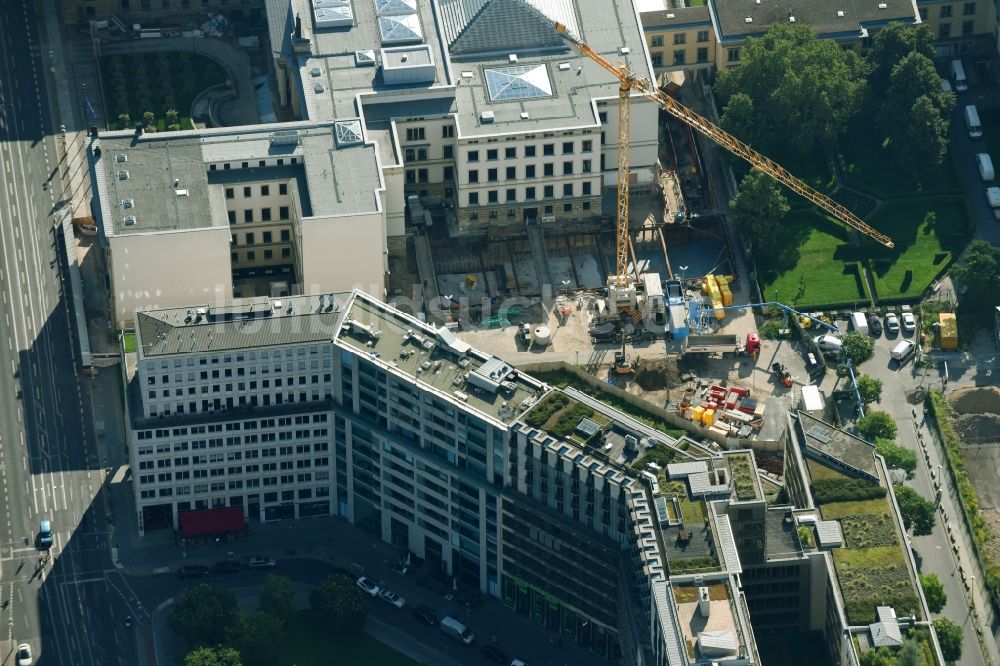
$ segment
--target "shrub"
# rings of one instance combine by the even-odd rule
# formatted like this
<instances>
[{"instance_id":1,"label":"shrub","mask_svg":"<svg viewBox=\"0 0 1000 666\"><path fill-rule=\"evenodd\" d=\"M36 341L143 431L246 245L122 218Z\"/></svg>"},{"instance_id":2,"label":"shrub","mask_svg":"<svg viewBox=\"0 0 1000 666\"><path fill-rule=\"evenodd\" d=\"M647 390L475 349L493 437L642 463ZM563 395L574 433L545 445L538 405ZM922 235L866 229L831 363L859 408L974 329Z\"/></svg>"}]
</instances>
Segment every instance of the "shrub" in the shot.
<instances>
[{"instance_id":1,"label":"shrub","mask_svg":"<svg viewBox=\"0 0 1000 666\"><path fill-rule=\"evenodd\" d=\"M884 457L888 466L903 469L909 477L914 473L917 463L917 459L916 452L900 446L893 440L881 438L877 438L875 442L877 452Z\"/></svg>"},{"instance_id":2,"label":"shrub","mask_svg":"<svg viewBox=\"0 0 1000 666\"><path fill-rule=\"evenodd\" d=\"M814 481L811 487L814 500L818 505L836 502L865 500L883 498L886 494L886 489L882 487L860 479L847 478L835 479L819 479Z\"/></svg>"},{"instance_id":3,"label":"shrub","mask_svg":"<svg viewBox=\"0 0 1000 666\"><path fill-rule=\"evenodd\" d=\"M713 557L698 557L694 558L671 560L669 562L669 569L671 574L677 575L687 573L706 571L713 571L718 569L719 563L717 559Z\"/></svg>"},{"instance_id":4,"label":"shrub","mask_svg":"<svg viewBox=\"0 0 1000 666\"><path fill-rule=\"evenodd\" d=\"M870 441L880 438L894 440L897 433L897 426L893 418L887 413L883 411L872 411L856 422L856 428L861 435Z\"/></svg>"},{"instance_id":5,"label":"shrub","mask_svg":"<svg viewBox=\"0 0 1000 666\"><path fill-rule=\"evenodd\" d=\"M559 416L556 421L550 429L550 433L558 437L567 437L574 432L576 427L582 419L587 418L593 415L593 410L589 407L581 403L574 403L573 405L565 409Z\"/></svg>"},{"instance_id":6,"label":"shrub","mask_svg":"<svg viewBox=\"0 0 1000 666\"><path fill-rule=\"evenodd\" d=\"M537 405L526 415L524 419L527 424L532 427L537 428L541 427L553 414L561 409L569 402L569 398L563 393L556 392L549 395Z\"/></svg>"},{"instance_id":7,"label":"shrub","mask_svg":"<svg viewBox=\"0 0 1000 666\"><path fill-rule=\"evenodd\" d=\"M851 548L863 548L893 546L899 544L893 518L886 514L877 515L873 514L846 516L840 519L842 529L847 546Z\"/></svg>"}]
</instances>

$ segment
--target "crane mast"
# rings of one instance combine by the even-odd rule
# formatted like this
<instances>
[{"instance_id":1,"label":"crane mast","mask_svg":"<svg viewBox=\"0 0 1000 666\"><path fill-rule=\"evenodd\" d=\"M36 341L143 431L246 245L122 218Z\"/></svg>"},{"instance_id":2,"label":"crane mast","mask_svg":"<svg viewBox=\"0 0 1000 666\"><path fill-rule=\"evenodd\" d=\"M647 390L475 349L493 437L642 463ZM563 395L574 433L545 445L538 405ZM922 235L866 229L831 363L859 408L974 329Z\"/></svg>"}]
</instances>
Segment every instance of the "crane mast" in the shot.
<instances>
[{"instance_id":1,"label":"crane mast","mask_svg":"<svg viewBox=\"0 0 1000 666\"><path fill-rule=\"evenodd\" d=\"M617 262L615 282L628 281L627 266L629 146L631 138L627 127L623 130L622 118L630 125L630 93L635 90L678 119L732 153L821 208L846 225L871 238L888 248L895 247L891 238L866 224L847 208L814 189L790 173L783 167L655 87L647 78L632 73L624 64L616 66L569 32L564 24L556 22L555 29L581 53L618 78L620 82L619 95L617 244L616 249Z\"/></svg>"}]
</instances>

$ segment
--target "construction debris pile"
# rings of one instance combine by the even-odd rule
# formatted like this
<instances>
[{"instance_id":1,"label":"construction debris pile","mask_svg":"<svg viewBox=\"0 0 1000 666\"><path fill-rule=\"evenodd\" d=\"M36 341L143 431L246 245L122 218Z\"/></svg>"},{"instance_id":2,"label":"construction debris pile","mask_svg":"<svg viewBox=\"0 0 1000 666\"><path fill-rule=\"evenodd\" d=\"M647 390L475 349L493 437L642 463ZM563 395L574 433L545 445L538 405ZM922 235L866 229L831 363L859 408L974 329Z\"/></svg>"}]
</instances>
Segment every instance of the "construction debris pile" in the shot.
<instances>
[{"instance_id":1,"label":"construction debris pile","mask_svg":"<svg viewBox=\"0 0 1000 666\"><path fill-rule=\"evenodd\" d=\"M750 397L750 390L741 387L707 383L695 378L684 390L683 396L677 408L677 415L704 426L711 432L724 436L733 436L746 439L759 432L763 426L764 403Z\"/></svg>"}]
</instances>

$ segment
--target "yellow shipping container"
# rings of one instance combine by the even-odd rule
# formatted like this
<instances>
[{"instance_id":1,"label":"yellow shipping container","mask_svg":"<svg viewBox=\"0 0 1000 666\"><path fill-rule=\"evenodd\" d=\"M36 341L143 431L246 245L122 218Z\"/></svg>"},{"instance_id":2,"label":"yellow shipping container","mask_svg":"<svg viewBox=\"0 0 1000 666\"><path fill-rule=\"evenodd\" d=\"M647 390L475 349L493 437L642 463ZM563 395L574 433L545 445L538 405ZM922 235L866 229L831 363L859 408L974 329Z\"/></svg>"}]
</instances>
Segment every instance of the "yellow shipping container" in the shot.
<instances>
[{"instance_id":1,"label":"yellow shipping container","mask_svg":"<svg viewBox=\"0 0 1000 666\"><path fill-rule=\"evenodd\" d=\"M942 349L957 349L958 345L958 340L957 321L954 313L939 313L939 333L940 339L939 344Z\"/></svg>"},{"instance_id":2,"label":"yellow shipping container","mask_svg":"<svg viewBox=\"0 0 1000 666\"><path fill-rule=\"evenodd\" d=\"M713 308L715 309L713 313L716 320L721 320L725 318L725 313L721 309L723 306L722 301L718 299L713 299L712 304Z\"/></svg>"},{"instance_id":3,"label":"yellow shipping container","mask_svg":"<svg viewBox=\"0 0 1000 666\"><path fill-rule=\"evenodd\" d=\"M717 284L713 275L709 273L705 279L703 288L706 294L712 295L711 294L713 290L717 289Z\"/></svg>"},{"instance_id":4,"label":"yellow shipping container","mask_svg":"<svg viewBox=\"0 0 1000 666\"><path fill-rule=\"evenodd\" d=\"M709 409L704 412L702 422L705 426L709 426L713 425L714 421L715 411L714 409Z\"/></svg>"},{"instance_id":5,"label":"yellow shipping container","mask_svg":"<svg viewBox=\"0 0 1000 666\"><path fill-rule=\"evenodd\" d=\"M720 287L720 289L728 284L729 281L727 276L721 275L715 277L716 282Z\"/></svg>"},{"instance_id":6,"label":"yellow shipping container","mask_svg":"<svg viewBox=\"0 0 1000 666\"><path fill-rule=\"evenodd\" d=\"M733 299L732 294L727 285L726 287L723 288L721 293L723 305L728 307L732 305Z\"/></svg>"},{"instance_id":7,"label":"yellow shipping container","mask_svg":"<svg viewBox=\"0 0 1000 666\"><path fill-rule=\"evenodd\" d=\"M702 420L705 408L701 406L697 406L691 410L691 420L700 423Z\"/></svg>"}]
</instances>

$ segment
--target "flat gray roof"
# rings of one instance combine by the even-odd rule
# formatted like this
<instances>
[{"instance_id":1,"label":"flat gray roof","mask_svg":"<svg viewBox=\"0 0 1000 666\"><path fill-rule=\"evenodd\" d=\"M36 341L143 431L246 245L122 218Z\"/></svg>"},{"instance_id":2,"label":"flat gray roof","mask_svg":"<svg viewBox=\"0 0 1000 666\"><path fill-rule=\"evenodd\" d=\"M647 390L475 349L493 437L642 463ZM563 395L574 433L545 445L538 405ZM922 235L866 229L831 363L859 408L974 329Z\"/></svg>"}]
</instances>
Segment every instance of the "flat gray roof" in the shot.
<instances>
[{"instance_id":1,"label":"flat gray roof","mask_svg":"<svg viewBox=\"0 0 1000 666\"><path fill-rule=\"evenodd\" d=\"M361 144L336 148L332 129L328 127L324 133L306 133L302 135L306 177L314 216L341 215L373 212L380 209L377 192L382 186L374 145Z\"/></svg>"},{"instance_id":2,"label":"flat gray roof","mask_svg":"<svg viewBox=\"0 0 1000 666\"><path fill-rule=\"evenodd\" d=\"M135 323L138 347L143 357L210 352L332 341L353 294L339 293L330 296L320 295L274 298L251 298L178 308L137 311Z\"/></svg>"},{"instance_id":3,"label":"flat gray roof","mask_svg":"<svg viewBox=\"0 0 1000 666\"><path fill-rule=\"evenodd\" d=\"M112 137L100 140L101 156L95 160L97 175L105 181L101 190L103 224L115 235L194 229L223 225L226 221L224 202L215 201L209 194L206 171L198 141L180 140L134 140L130 132L128 136ZM135 217L133 225L124 223L127 216ZM178 196L174 187L175 181L179 181L178 191L186 193Z\"/></svg>"},{"instance_id":4,"label":"flat gray roof","mask_svg":"<svg viewBox=\"0 0 1000 666\"><path fill-rule=\"evenodd\" d=\"M756 1L709 0L709 5L720 41L736 40L764 34L772 25L791 22L789 17L794 17L794 22L810 25L818 35L831 36L839 35L860 37L862 30L876 28L890 22L901 22L915 23L917 19L916 3L911 0L813 0L762 0ZM886 5L884 9L879 8L880 3Z\"/></svg>"},{"instance_id":5,"label":"flat gray roof","mask_svg":"<svg viewBox=\"0 0 1000 666\"><path fill-rule=\"evenodd\" d=\"M812 416L805 412L797 411L798 421L807 451L816 457L830 459L852 469L863 473L878 481L880 478L874 456L875 447L861 439Z\"/></svg>"},{"instance_id":6,"label":"flat gray roof","mask_svg":"<svg viewBox=\"0 0 1000 666\"><path fill-rule=\"evenodd\" d=\"M484 365L492 362L495 358L470 348L460 353L447 345L448 338L432 327L390 307L359 291L350 304L336 336L338 343L349 348L370 362L406 376L412 381L433 391L454 404L467 407L503 423L510 423L518 416L521 404L526 405L540 393L541 383L513 369L504 379L511 383L494 391L480 388L466 379Z\"/></svg>"}]
</instances>

